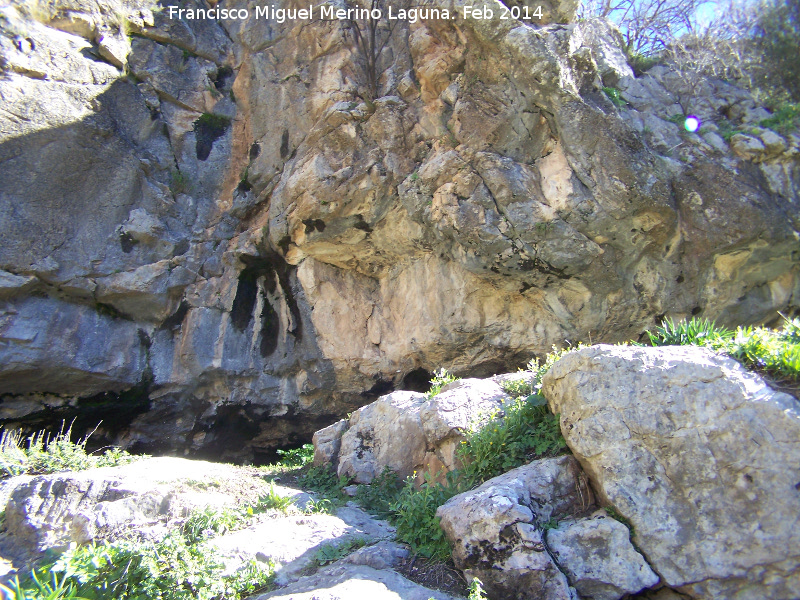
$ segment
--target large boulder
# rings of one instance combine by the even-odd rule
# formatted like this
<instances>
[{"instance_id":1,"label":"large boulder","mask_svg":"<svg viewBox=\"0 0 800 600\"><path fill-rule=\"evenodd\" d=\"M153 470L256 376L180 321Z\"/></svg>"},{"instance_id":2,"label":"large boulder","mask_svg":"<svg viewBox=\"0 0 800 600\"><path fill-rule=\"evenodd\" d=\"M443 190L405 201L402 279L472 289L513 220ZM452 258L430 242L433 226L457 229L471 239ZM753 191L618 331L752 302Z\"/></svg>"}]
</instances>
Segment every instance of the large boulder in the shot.
<instances>
[{"instance_id":1,"label":"large boulder","mask_svg":"<svg viewBox=\"0 0 800 600\"><path fill-rule=\"evenodd\" d=\"M403 478L414 474L421 483L427 474L435 479L458 467L459 461L456 451L466 432L480 421L492 418L511 399L494 380L465 379L448 384L433 399L416 392L394 392L352 413L349 419L340 421L314 434L315 465L329 464L336 469L338 474L352 479L359 483L369 483L387 467Z\"/></svg>"},{"instance_id":2,"label":"large boulder","mask_svg":"<svg viewBox=\"0 0 800 600\"><path fill-rule=\"evenodd\" d=\"M800 583L800 529L792 526L800 512L800 405L794 397L772 390L761 377L747 371L735 360L698 347L671 347L649 348L600 345L565 354L544 377L543 391L553 411L561 414L561 428L568 444L590 478L602 503L612 505L635 529L637 546L666 584L696 598L754 597L778 600L796 599Z\"/></svg>"},{"instance_id":3,"label":"large boulder","mask_svg":"<svg viewBox=\"0 0 800 600\"><path fill-rule=\"evenodd\" d=\"M568 579L559 568L547 550L544 526L548 522L584 512L593 504L592 494L578 464L571 456L538 460L487 481L477 489L454 496L436 511L445 534L454 547L453 560L469 581L475 576L480 579L492 597L526 600L568 600L572 598Z\"/></svg>"}]
</instances>

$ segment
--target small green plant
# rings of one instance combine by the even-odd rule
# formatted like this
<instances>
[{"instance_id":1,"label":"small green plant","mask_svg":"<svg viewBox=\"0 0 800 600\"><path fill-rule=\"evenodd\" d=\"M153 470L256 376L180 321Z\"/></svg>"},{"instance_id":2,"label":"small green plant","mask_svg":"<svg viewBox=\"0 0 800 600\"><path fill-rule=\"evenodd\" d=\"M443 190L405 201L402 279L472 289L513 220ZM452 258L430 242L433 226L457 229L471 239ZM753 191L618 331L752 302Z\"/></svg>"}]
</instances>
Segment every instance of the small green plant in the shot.
<instances>
[{"instance_id":1,"label":"small green plant","mask_svg":"<svg viewBox=\"0 0 800 600\"><path fill-rule=\"evenodd\" d=\"M246 510L248 516L265 512L272 509L280 510L285 512L293 503L292 497L288 496L283 496L276 492L273 484L271 484L269 492L265 495L259 498L257 504L249 507Z\"/></svg>"},{"instance_id":2,"label":"small green plant","mask_svg":"<svg viewBox=\"0 0 800 600\"><path fill-rule=\"evenodd\" d=\"M130 463L136 458L125 451L116 448L108 449L101 455L87 454L85 448L91 433L76 442L72 442L72 424L67 429L63 421L61 428L55 435L45 431L37 432L26 438L17 430L3 430L0 434L0 471L6 476L25 474L38 474L72 470L83 470L94 467L113 466Z\"/></svg>"},{"instance_id":3,"label":"small green plant","mask_svg":"<svg viewBox=\"0 0 800 600\"><path fill-rule=\"evenodd\" d=\"M417 490L414 485L414 476L408 477L392 509L394 513L392 521L396 527L398 538L409 544L413 552L435 560L447 560L451 554L451 549L440 525L440 520L435 514L438 507L457 494L466 491L467 487L457 472L449 472L444 484L435 482L430 474L426 474L425 480Z\"/></svg>"},{"instance_id":4,"label":"small green plant","mask_svg":"<svg viewBox=\"0 0 800 600\"><path fill-rule=\"evenodd\" d=\"M544 530L549 530L558 528L559 521L555 517L551 517L548 521L542 524L541 527Z\"/></svg>"},{"instance_id":5,"label":"small green plant","mask_svg":"<svg viewBox=\"0 0 800 600\"><path fill-rule=\"evenodd\" d=\"M686 117L684 114L678 113L667 118L666 120L672 123L676 124L684 122Z\"/></svg>"},{"instance_id":6,"label":"small green plant","mask_svg":"<svg viewBox=\"0 0 800 600\"><path fill-rule=\"evenodd\" d=\"M393 507L397 502L403 487L403 482L395 472L387 467L368 485L359 485L355 498L357 502L369 512L382 519L391 519L394 514Z\"/></svg>"},{"instance_id":7,"label":"small green plant","mask_svg":"<svg viewBox=\"0 0 800 600\"><path fill-rule=\"evenodd\" d=\"M482 583L479 578L473 578L470 583L468 600L488 600L488 599L483 588Z\"/></svg>"},{"instance_id":8,"label":"small green plant","mask_svg":"<svg viewBox=\"0 0 800 600\"><path fill-rule=\"evenodd\" d=\"M760 126L769 128L784 135L800 129L800 103L785 103L776 110L772 116L759 122Z\"/></svg>"},{"instance_id":9,"label":"small green plant","mask_svg":"<svg viewBox=\"0 0 800 600\"><path fill-rule=\"evenodd\" d=\"M614 105L618 107L623 107L627 104L626 100L622 97L621 92L617 87L603 87L602 90Z\"/></svg>"},{"instance_id":10,"label":"small green plant","mask_svg":"<svg viewBox=\"0 0 800 600\"><path fill-rule=\"evenodd\" d=\"M445 368L441 368L434 372L434 377L430 381L431 387L426 394L427 399L431 399L440 393L442 388L448 384L457 381L459 378L451 374Z\"/></svg>"},{"instance_id":11,"label":"small green plant","mask_svg":"<svg viewBox=\"0 0 800 600\"><path fill-rule=\"evenodd\" d=\"M349 483L346 477L338 477L334 471L327 466L316 466L310 468L300 479L300 483L306 488L315 492L325 499L329 501L333 509L345 504L347 500L341 489Z\"/></svg>"},{"instance_id":12,"label":"small green plant","mask_svg":"<svg viewBox=\"0 0 800 600\"><path fill-rule=\"evenodd\" d=\"M313 558L314 562L319 566L323 566L336 561L350 554L356 550L367 545L367 540L362 537L356 537L339 544L324 544L318 549Z\"/></svg>"},{"instance_id":13,"label":"small green plant","mask_svg":"<svg viewBox=\"0 0 800 600\"><path fill-rule=\"evenodd\" d=\"M704 319L693 318L689 321L674 322L671 318L667 318L652 332L646 331L652 346L673 345L698 345L709 346L716 349L724 345L731 336L731 331L716 327L715 322Z\"/></svg>"},{"instance_id":14,"label":"small green plant","mask_svg":"<svg viewBox=\"0 0 800 600\"><path fill-rule=\"evenodd\" d=\"M189 192L190 187L188 179L183 173L178 170L173 170L171 173L171 180L169 188L173 195L185 194Z\"/></svg>"},{"instance_id":15,"label":"small green plant","mask_svg":"<svg viewBox=\"0 0 800 600\"><path fill-rule=\"evenodd\" d=\"M333 504L328 498L323 498L318 500L310 499L306 504L304 511L307 514L331 514L333 510Z\"/></svg>"},{"instance_id":16,"label":"small green plant","mask_svg":"<svg viewBox=\"0 0 800 600\"><path fill-rule=\"evenodd\" d=\"M184 524L182 531L187 540L191 543L198 542L216 535L220 535L237 528L242 523L243 519L241 512L226 507L222 508L208 506L200 510L193 512Z\"/></svg>"},{"instance_id":17,"label":"small green plant","mask_svg":"<svg viewBox=\"0 0 800 600\"><path fill-rule=\"evenodd\" d=\"M314 448L312 444L305 444L299 448L284 450L277 450L278 454L281 458L279 462L282 466L294 468L299 467L303 467L311 463L314 457Z\"/></svg>"}]
</instances>

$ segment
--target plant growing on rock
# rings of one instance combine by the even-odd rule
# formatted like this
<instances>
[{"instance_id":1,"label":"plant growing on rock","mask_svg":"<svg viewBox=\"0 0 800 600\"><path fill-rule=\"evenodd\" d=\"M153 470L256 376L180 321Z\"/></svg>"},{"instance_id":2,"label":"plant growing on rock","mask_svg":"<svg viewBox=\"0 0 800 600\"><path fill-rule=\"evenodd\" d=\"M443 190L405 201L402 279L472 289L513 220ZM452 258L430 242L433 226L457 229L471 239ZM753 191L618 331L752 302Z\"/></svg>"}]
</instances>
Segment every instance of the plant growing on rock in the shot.
<instances>
[{"instance_id":1,"label":"plant growing on rock","mask_svg":"<svg viewBox=\"0 0 800 600\"><path fill-rule=\"evenodd\" d=\"M716 326L714 322L704 319L693 318L688 321L675 322L669 318L652 331L646 331L652 346L681 345L696 345L708 347L716 351L726 353L750 368L778 379L780 383L794 386L800 379L800 318L789 319L783 316L784 321L782 330L774 330L762 327L738 327L736 331Z\"/></svg>"},{"instance_id":2,"label":"plant growing on rock","mask_svg":"<svg viewBox=\"0 0 800 600\"><path fill-rule=\"evenodd\" d=\"M434 376L430 381L431 387L426 394L427 399L431 399L440 393L443 387L448 384L457 381L459 378L451 374L445 368L441 368L434 372Z\"/></svg>"}]
</instances>

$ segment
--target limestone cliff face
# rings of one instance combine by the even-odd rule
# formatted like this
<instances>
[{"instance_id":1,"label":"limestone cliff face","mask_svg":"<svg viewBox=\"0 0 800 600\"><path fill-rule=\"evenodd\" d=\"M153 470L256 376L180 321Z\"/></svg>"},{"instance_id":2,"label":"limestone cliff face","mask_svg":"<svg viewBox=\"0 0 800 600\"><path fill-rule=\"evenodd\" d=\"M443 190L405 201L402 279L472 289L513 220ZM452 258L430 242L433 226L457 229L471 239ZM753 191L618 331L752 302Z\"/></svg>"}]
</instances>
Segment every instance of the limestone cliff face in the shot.
<instances>
[{"instance_id":1,"label":"limestone cliff face","mask_svg":"<svg viewBox=\"0 0 800 600\"><path fill-rule=\"evenodd\" d=\"M78 414L88 427L103 419L106 438L142 449L190 452L229 459L257 459L277 447L305 438L340 415L392 389L416 389L437 366L478 376L515 366L563 341L634 339L660 315L712 317L725 324L761 322L798 305L798 195L800 184L799 136L782 136L756 126L766 116L746 93L721 82L689 82L664 66L636 79L626 64L613 29L601 21L532 26L518 21L463 19L463 3L431 3L457 18L397 23L380 57L375 97L345 21L272 21L251 17L245 21L177 20L145 0L14 0L0 12L0 413L2 423L38 425ZM696 113L706 124L700 135L682 133L672 116ZM725 142L712 123L724 116L748 131ZM568 21L575 5L560 1L548 9L551 21ZM626 106L616 106L602 88L620 89ZM248 8L244 1L229 1L225 8Z\"/></svg>"}]
</instances>

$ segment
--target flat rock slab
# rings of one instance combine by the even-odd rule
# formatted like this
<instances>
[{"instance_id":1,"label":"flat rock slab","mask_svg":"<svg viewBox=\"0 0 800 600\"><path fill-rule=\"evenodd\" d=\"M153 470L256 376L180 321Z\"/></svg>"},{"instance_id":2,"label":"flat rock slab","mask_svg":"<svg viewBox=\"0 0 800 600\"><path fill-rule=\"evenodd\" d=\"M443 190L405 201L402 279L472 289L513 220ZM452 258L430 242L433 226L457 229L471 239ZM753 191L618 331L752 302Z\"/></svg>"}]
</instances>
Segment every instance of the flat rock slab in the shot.
<instances>
[{"instance_id":1,"label":"flat rock slab","mask_svg":"<svg viewBox=\"0 0 800 600\"><path fill-rule=\"evenodd\" d=\"M293 497L297 505L303 505L310 496L297 490L270 485L255 472L234 466L175 458L164 457L138 460L127 465L12 479L0 487L0 494L8 493L8 499L4 506L8 541L13 547L39 553L53 547L62 547L72 542L81 543L108 538L135 526L142 526L184 517L193 509L209 506L230 506L254 503L272 488L279 495Z\"/></svg>"},{"instance_id":2,"label":"flat rock slab","mask_svg":"<svg viewBox=\"0 0 800 600\"><path fill-rule=\"evenodd\" d=\"M254 558L263 561L270 559L278 564L276 579L277 585L284 585L298 578L300 572L314 565L315 554L325 545L338 546L359 538L369 543L393 538L395 529L385 522L375 519L355 506L346 506L337 511L336 515L314 514L279 517L259 522L247 528L215 538L209 542L232 564L242 563Z\"/></svg>"},{"instance_id":3,"label":"flat rock slab","mask_svg":"<svg viewBox=\"0 0 800 600\"><path fill-rule=\"evenodd\" d=\"M340 600L345 599L394 600L453 600L457 597L424 587L409 580L391 570L380 570L364 565L337 564L323 569L310 576L303 577L294 583L282 589L250 598L250 600Z\"/></svg>"}]
</instances>

